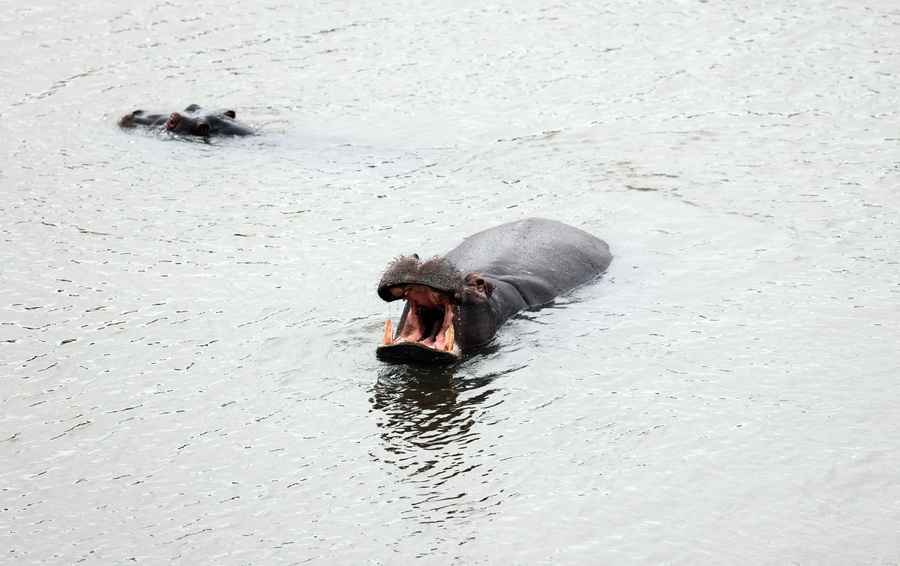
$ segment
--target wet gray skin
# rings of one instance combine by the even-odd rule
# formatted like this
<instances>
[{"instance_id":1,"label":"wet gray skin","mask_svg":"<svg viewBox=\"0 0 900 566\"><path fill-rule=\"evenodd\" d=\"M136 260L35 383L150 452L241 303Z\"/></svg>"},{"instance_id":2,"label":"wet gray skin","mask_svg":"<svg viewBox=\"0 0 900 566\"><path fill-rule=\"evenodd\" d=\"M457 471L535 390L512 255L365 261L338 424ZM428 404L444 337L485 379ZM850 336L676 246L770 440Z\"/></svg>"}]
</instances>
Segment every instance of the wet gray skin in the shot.
<instances>
[{"instance_id":1,"label":"wet gray skin","mask_svg":"<svg viewBox=\"0 0 900 566\"><path fill-rule=\"evenodd\" d=\"M547 305L556 297L592 280L607 269L612 258L607 243L581 230L557 221L539 218L529 218L494 227L472 235L444 256L421 261L417 255L399 257L388 266L378 285L378 295L387 302L402 299L407 301L394 334L390 319L386 323L382 345L375 351L382 360L447 363L459 360L461 356L487 344L506 320L520 310Z\"/></svg>"},{"instance_id":2,"label":"wet gray skin","mask_svg":"<svg viewBox=\"0 0 900 566\"><path fill-rule=\"evenodd\" d=\"M149 113L142 110L135 110L119 119L119 126L126 129L141 126L155 128L160 127L165 131L173 134L185 136L195 136L206 138L213 136L242 136L251 135L256 132L248 126L237 121L235 110L207 111L198 105L192 103L181 112L173 112L169 114Z\"/></svg>"}]
</instances>

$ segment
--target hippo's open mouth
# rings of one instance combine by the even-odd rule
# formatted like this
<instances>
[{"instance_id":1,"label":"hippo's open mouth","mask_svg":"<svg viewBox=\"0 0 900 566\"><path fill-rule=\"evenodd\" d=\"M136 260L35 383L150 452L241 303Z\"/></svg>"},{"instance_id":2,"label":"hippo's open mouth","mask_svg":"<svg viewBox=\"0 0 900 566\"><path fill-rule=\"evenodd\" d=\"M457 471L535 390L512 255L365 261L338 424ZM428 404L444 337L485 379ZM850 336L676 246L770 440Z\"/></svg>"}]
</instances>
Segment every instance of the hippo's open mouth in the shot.
<instances>
[{"instance_id":1,"label":"hippo's open mouth","mask_svg":"<svg viewBox=\"0 0 900 566\"><path fill-rule=\"evenodd\" d=\"M178 112L173 112L169 117L164 126L167 131L173 131L177 128L179 123L181 120L181 116Z\"/></svg>"},{"instance_id":2,"label":"hippo's open mouth","mask_svg":"<svg viewBox=\"0 0 900 566\"><path fill-rule=\"evenodd\" d=\"M376 352L380 358L402 360L408 359L433 362L451 362L460 358L460 349L455 340L455 309L448 295L425 286L415 284L390 287L389 292L394 297L404 299L407 303L407 311L394 336L392 321L389 319L385 322L383 344Z\"/></svg>"}]
</instances>

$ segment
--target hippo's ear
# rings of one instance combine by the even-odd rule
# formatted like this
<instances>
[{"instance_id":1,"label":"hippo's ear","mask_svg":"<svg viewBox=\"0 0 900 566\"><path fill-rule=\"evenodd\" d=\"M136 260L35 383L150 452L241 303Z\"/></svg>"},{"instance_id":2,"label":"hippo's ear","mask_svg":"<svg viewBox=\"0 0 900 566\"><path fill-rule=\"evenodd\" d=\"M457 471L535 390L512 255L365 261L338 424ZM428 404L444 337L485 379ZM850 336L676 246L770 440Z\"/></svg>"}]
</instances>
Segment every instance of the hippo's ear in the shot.
<instances>
[{"instance_id":1,"label":"hippo's ear","mask_svg":"<svg viewBox=\"0 0 900 566\"><path fill-rule=\"evenodd\" d=\"M196 124L195 130L195 134L204 137L208 137L210 132L209 124L203 122Z\"/></svg>"},{"instance_id":2,"label":"hippo's ear","mask_svg":"<svg viewBox=\"0 0 900 566\"><path fill-rule=\"evenodd\" d=\"M184 111L190 113L195 112L201 109L200 105L195 104L191 104L185 108Z\"/></svg>"},{"instance_id":3,"label":"hippo's ear","mask_svg":"<svg viewBox=\"0 0 900 566\"><path fill-rule=\"evenodd\" d=\"M234 119L236 118L236 112L233 110L226 110L223 114L228 117Z\"/></svg>"},{"instance_id":4,"label":"hippo's ear","mask_svg":"<svg viewBox=\"0 0 900 566\"><path fill-rule=\"evenodd\" d=\"M494 285L485 279L478 273L473 272L466 274L465 279L466 285L475 289L476 291L489 297L492 295L494 289Z\"/></svg>"}]
</instances>

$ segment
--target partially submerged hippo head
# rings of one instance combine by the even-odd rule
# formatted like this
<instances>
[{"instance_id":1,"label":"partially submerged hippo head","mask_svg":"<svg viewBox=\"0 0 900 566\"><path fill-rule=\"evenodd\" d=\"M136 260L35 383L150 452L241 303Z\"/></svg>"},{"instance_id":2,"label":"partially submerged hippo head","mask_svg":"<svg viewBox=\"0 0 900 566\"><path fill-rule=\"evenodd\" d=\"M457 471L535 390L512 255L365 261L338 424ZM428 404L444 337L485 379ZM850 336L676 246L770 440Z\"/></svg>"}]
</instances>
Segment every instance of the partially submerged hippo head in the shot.
<instances>
[{"instance_id":1,"label":"partially submerged hippo head","mask_svg":"<svg viewBox=\"0 0 900 566\"><path fill-rule=\"evenodd\" d=\"M213 111L206 111L198 105L192 103L182 111L168 114L148 113L142 110L136 110L122 117L118 123L120 127L128 129L140 126L155 128L161 127L162 131L181 136L194 136L205 138L218 135L231 136L244 136L253 134L254 130L236 120L236 114L235 110Z\"/></svg>"},{"instance_id":2,"label":"partially submerged hippo head","mask_svg":"<svg viewBox=\"0 0 900 566\"><path fill-rule=\"evenodd\" d=\"M184 135L191 135L203 137L209 137L212 131L219 125L215 122L223 122L222 118L214 114L184 114L177 112L172 112L164 125L165 130L173 134ZM232 119L236 119L236 113L233 109L222 112L221 116ZM190 105L185 111L192 112Z\"/></svg>"},{"instance_id":3,"label":"partially submerged hippo head","mask_svg":"<svg viewBox=\"0 0 900 566\"><path fill-rule=\"evenodd\" d=\"M476 273L462 274L448 259L436 257L423 261L416 255L399 257L389 264L378 285L378 294L385 301L405 300L406 304L395 333L390 318L385 323L383 342L376 352L380 359L387 360L450 363L460 360L463 350L486 343L493 335L497 326L497 315L490 299L494 286Z\"/></svg>"}]
</instances>

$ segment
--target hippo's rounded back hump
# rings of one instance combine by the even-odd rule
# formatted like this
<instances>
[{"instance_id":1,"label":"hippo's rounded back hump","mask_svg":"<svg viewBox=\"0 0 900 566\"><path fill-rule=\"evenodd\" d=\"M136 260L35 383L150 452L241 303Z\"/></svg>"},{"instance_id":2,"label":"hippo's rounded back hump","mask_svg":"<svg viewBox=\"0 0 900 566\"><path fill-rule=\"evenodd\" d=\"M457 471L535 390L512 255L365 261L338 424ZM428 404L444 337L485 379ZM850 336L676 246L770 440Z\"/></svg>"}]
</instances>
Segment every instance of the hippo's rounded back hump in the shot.
<instances>
[{"instance_id":1,"label":"hippo's rounded back hump","mask_svg":"<svg viewBox=\"0 0 900 566\"><path fill-rule=\"evenodd\" d=\"M537 277L552 287L556 294L565 292L594 278L608 267L612 257L607 243L582 230L557 221L539 218L530 218L494 227L475 234L467 238L445 256L462 272L477 271L500 278L509 277Z\"/></svg>"}]
</instances>

